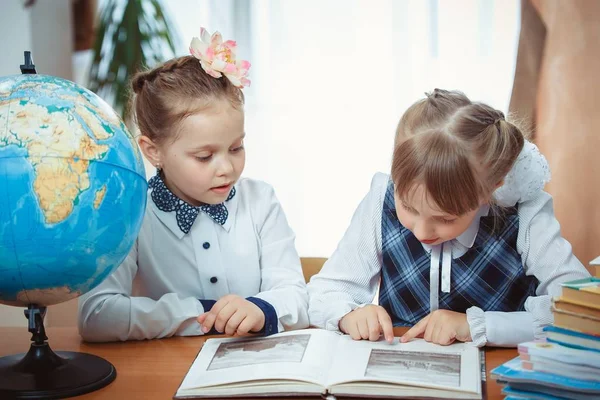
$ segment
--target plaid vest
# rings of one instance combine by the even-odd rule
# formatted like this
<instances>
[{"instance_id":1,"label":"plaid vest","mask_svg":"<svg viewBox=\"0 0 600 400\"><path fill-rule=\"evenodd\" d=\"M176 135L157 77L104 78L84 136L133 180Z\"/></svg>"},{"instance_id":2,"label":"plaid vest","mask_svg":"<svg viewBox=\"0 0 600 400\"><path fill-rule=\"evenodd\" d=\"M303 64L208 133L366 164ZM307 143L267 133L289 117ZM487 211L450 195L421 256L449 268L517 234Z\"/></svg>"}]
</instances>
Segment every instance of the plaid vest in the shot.
<instances>
[{"instance_id":1,"label":"plaid vest","mask_svg":"<svg viewBox=\"0 0 600 400\"><path fill-rule=\"evenodd\" d=\"M534 295L538 282L535 277L526 276L516 244L518 232L519 220L516 207L508 210L501 217L491 216L482 217L474 244L465 254L451 262L451 284L450 293L439 292L439 309L445 309L463 313L472 306L476 306L485 311L522 311L527 297ZM381 281L379 304L386 309L392 320L394 326L412 326L430 313L430 255L412 233L399 222L396 213L393 190L393 184L390 180L385 196L382 215L382 248L383 266L381 272Z\"/></svg>"}]
</instances>

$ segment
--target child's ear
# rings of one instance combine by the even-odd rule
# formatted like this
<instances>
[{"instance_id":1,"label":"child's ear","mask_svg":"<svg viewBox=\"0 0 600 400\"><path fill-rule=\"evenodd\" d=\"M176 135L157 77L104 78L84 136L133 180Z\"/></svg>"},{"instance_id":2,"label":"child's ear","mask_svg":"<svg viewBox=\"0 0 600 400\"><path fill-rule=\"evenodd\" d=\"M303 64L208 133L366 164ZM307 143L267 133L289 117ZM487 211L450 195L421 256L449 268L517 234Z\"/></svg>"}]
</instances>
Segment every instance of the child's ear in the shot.
<instances>
[{"instance_id":1,"label":"child's ear","mask_svg":"<svg viewBox=\"0 0 600 400\"><path fill-rule=\"evenodd\" d=\"M159 147L149 138L147 136L141 135L138 140L139 147L144 155L148 160L151 164L158 168L159 168L161 164L161 152Z\"/></svg>"}]
</instances>

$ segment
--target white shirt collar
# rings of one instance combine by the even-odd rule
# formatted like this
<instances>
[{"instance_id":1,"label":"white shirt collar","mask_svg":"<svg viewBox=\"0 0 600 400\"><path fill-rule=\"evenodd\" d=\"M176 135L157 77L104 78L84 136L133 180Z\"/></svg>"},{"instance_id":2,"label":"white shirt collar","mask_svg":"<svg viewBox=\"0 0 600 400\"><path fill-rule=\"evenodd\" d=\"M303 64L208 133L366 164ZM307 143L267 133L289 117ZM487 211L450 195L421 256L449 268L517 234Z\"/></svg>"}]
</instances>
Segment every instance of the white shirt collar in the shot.
<instances>
[{"instance_id":1,"label":"white shirt collar","mask_svg":"<svg viewBox=\"0 0 600 400\"><path fill-rule=\"evenodd\" d=\"M166 212L161 210L157 207L149 196L148 203L152 210L158 218L165 226L171 230L174 235L180 239L184 237L185 233L178 226L175 212ZM227 208L228 214L226 222L222 225L218 224L209 217L207 219L212 223L224 229L229 232L233 224L237 210L239 201L241 194L239 189L234 197L224 203ZM202 222L198 222L199 219L204 220L200 214L194 222L194 225ZM193 225L191 229L195 229Z\"/></svg>"},{"instance_id":2,"label":"white shirt collar","mask_svg":"<svg viewBox=\"0 0 600 400\"><path fill-rule=\"evenodd\" d=\"M449 243L455 251L452 252L453 258L457 258L461 256L469 249L473 246L479 230L480 218L488 215L490 208L488 204L481 206L472 222L464 232L455 239L448 241ZM421 243L424 249L429 253L432 251L432 246L427 244Z\"/></svg>"}]
</instances>

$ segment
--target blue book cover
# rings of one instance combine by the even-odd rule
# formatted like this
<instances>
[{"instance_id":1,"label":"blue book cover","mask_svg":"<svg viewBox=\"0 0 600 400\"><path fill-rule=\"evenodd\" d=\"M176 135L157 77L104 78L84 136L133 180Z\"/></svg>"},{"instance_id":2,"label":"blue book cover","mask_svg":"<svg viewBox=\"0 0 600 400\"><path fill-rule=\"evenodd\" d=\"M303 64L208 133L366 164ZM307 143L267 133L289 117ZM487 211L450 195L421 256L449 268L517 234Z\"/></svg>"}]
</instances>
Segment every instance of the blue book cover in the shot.
<instances>
[{"instance_id":1,"label":"blue book cover","mask_svg":"<svg viewBox=\"0 0 600 400\"><path fill-rule=\"evenodd\" d=\"M517 390L509 386L505 386L507 387L503 388L501 393L507 396L517 399L543 400L562 400L567 398L561 397L552 396L547 394L536 392L521 390Z\"/></svg>"},{"instance_id":2,"label":"blue book cover","mask_svg":"<svg viewBox=\"0 0 600 400\"><path fill-rule=\"evenodd\" d=\"M574 280L562 283L560 286L570 288L576 290L581 290L600 294L600 278L596 277L591 277L587 278Z\"/></svg>"},{"instance_id":3,"label":"blue book cover","mask_svg":"<svg viewBox=\"0 0 600 400\"><path fill-rule=\"evenodd\" d=\"M597 394L593 394L579 392L553 387L544 386L531 383L511 382L510 385L504 387L514 391L534 393L562 399L579 400L598 400Z\"/></svg>"},{"instance_id":4,"label":"blue book cover","mask_svg":"<svg viewBox=\"0 0 600 400\"><path fill-rule=\"evenodd\" d=\"M521 361L519 356L497 367L491 371L492 378L508 382L525 382L534 383L542 385L567 389L580 392L592 393L600 395L600 382L588 381L570 378L558 375L527 370L522 369Z\"/></svg>"},{"instance_id":5,"label":"blue book cover","mask_svg":"<svg viewBox=\"0 0 600 400\"><path fill-rule=\"evenodd\" d=\"M600 352L582 350L545 341L534 341L532 342L525 342L518 345L519 354L522 360L530 362L534 364L538 363L552 365L562 368L566 366L573 372L591 373L595 375L596 380L600 380ZM591 378L581 378L585 380ZM545 371L551 373L553 371Z\"/></svg>"},{"instance_id":6,"label":"blue book cover","mask_svg":"<svg viewBox=\"0 0 600 400\"><path fill-rule=\"evenodd\" d=\"M600 337L566 329L550 325L543 329L546 333L548 342L556 343L560 345L583 350L589 350L597 352L600 352Z\"/></svg>"}]
</instances>

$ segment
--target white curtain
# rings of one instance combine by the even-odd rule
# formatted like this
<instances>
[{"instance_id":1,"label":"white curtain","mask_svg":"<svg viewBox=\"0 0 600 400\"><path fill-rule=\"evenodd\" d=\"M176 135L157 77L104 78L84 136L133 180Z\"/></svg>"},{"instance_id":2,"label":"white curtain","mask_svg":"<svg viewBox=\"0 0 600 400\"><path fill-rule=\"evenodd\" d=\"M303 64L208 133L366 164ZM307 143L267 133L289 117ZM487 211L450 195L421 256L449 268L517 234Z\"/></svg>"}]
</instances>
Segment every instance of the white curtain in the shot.
<instances>
[{"instance_id":1,"label":"white curtain","mask_svg":"<svg viewBox=\"0 0 600 400\"><path fill-rule=\"evenodd\" d=\"M488 102L506 112L511 93L519 27L519 0L176 0L167 3L185 42L181 50L184 55L191 37L198 35L200 25L221 32L225 38L237 39L242 57L251 61L252 86L246 89L247 166L244 175L266 181L273 185L297 237L297 247L301 256L330 256L348 225L355 209L368 190L371 177L376 171L389 172L395 126L404 110L427 91L439 88L462 90L473 99Z\"/></svg>"}]
</instances>

